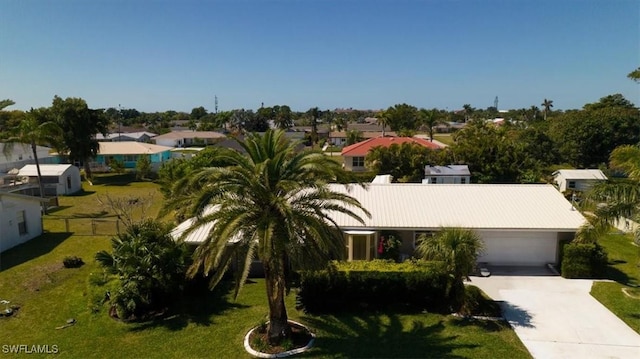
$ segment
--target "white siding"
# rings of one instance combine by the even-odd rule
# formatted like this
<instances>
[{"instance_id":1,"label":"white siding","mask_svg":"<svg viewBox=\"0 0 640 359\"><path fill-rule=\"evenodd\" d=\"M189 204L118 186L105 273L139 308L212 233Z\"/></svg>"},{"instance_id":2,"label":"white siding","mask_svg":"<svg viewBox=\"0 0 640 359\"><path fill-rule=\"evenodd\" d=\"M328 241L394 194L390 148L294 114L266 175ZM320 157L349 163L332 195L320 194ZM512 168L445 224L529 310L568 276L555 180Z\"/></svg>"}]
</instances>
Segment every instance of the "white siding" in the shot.
<instances>
[{"instance_id":1,"label":"white siding","mask_svg":"<svg viewBox=\"0 0 640 359\"><path fill-rule=\"evenodd\" d=\"M28 241L42 234L41 209L40 203L36 200L29 199L25 200L13 198L6 196L0 196L0 253L8 249ZM20 235L17 221L19 216L19 211L25 211L24 216L26 220L27 233Z\"/></svg>"}]
</instances>

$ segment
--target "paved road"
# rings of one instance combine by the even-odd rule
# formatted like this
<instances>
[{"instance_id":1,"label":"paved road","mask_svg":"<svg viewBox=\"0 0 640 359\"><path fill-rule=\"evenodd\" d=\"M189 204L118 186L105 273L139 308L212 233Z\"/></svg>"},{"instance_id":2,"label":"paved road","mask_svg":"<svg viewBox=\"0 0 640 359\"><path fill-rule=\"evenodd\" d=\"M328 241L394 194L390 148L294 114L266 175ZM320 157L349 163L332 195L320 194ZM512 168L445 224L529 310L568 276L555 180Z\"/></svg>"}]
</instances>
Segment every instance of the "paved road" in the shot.
<instances>
[{"instance_id":1,"label":"paved road","mask_svg":"<svg viewBox=\"0 0 640 359\"><path fill-rule=\"evenodd\" d=\"M543 268L506 269L492 268L492 275L486 278L472 277L472 284L478 286L495 300L501 301L504 316L514 328L516 333L534 358L640 358L640 335L633 330L589 294L593 280L570 280L551 275Z\"/></svg>"}]
</instances>

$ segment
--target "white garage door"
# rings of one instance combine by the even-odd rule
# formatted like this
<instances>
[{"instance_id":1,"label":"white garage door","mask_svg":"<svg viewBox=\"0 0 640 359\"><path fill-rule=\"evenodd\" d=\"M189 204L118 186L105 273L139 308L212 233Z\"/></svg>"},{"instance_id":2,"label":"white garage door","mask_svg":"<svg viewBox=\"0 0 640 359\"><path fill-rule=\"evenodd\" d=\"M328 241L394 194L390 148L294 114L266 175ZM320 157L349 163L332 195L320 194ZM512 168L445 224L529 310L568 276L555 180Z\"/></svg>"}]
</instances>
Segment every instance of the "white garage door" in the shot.
<instances>
[{"instance_id":1,"label":"white garage door","mask_svg":"<svg viewBox=\"0 0 640 359\"><path fill-rule=\"evenodd\" d=\"M479 262L485 262L496 265L542 265L548 263L555 263L557 250L557 232L508 231L479 231L480 234L485 243L485 254L478 259Z\"/></svg>"}]
</instances>

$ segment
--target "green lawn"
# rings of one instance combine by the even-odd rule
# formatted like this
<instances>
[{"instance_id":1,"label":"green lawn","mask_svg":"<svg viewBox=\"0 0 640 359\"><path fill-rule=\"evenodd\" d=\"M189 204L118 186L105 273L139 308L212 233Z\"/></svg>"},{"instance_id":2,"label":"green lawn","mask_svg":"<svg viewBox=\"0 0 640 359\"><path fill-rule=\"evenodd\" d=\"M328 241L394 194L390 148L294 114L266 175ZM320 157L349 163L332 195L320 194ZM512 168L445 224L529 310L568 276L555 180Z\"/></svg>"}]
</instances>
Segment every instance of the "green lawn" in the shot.
<instances>
[{"instance_id":1,"label":"green lawn","mask_svg":"<svg viewBox=\"0 0 640 359\"><path fill-rule=\"evenodd\" d=\"M63 232L57 220L45 220L46 234L23 245L3 253L0 259L0 297L20 306L19 312L12 317L0 319L1 344L57 345L62 355L73 358L100 357L142 357L181 358L202 357L231 358L248 357L241 346L246 331L262 322L268 312L263 279L247 284L236 302L224 291L187 294L177 312L165 319L139 324L127 324L108 318L106 305L99 305L103 289L90 284L89 278L101 275L102 271L92 258L97 251L109 248L109 236L77 235ZM529 358L528 353L508 324L478 321L471 322L437 314L412 314L389 312L349 315L307 315L294 309L295 298L293 293L286 298L291 317L309 325L319 335L314 350L301 357L349 358L354 357L410 357ZM153 183L122 182L106 184L99 179L92 187L85 184L86 195L60 198L61 209L52 213L50 217L112 216L110 212L97 204L97 195L142 196L152 192L156 201L147 213L154 216L162 199ZM62 259L70 254L82 257L87 264L77 269L63 269ZM65 329L58 329L70 318L75 318L78 323Z\"/></svg>"},{"instance_id":2,"label":"green lawn","mask_svg":"<svg viewBox=\"0 0 640 359\"><path fill-rule=\"evenodd\" d=\"M640 333L640 281L640 247L634 245L632 241L631 235L610 234L603 238L600 242L608 252L609 260L609 265L607 278L616 282L595 282L590 293L604 305L637 332ZM624 291L630 294L631 296L625 294Z\"/></svg>"},{"instance_id":3,"label":"green lawn","mask_svg":"<svg viewBox=\"0 0 640 359\"><path fill-rule=\"evenodd\" d=\"M451 145L455 144L455 143L451 134L434 134L434 139L447 145Z\"/></svg>"}]
</instances>

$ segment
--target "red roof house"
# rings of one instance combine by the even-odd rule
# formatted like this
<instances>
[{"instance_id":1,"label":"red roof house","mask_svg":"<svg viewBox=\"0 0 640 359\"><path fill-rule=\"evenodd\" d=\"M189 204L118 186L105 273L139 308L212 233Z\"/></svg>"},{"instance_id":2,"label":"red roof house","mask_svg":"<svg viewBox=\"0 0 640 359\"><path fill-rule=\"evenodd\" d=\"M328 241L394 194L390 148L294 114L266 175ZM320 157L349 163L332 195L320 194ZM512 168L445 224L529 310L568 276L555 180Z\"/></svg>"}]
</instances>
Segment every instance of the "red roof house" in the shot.
<instances>
[{"instance_id":1,"label":"red roof house","mask_svg":"<svg viewBox=\"0 0 640 359\"><path fill-rule=\"evenodd\" d=\"M411 137L375 137L351 145L343 148L341 153L345 169L353 171L365 171L364 159L367 154L372 148L380 146L389 147L393 144L412 143L431 149L440 149L440 146L434 143L424 139Z\"/></svg>"}]
</instances>

